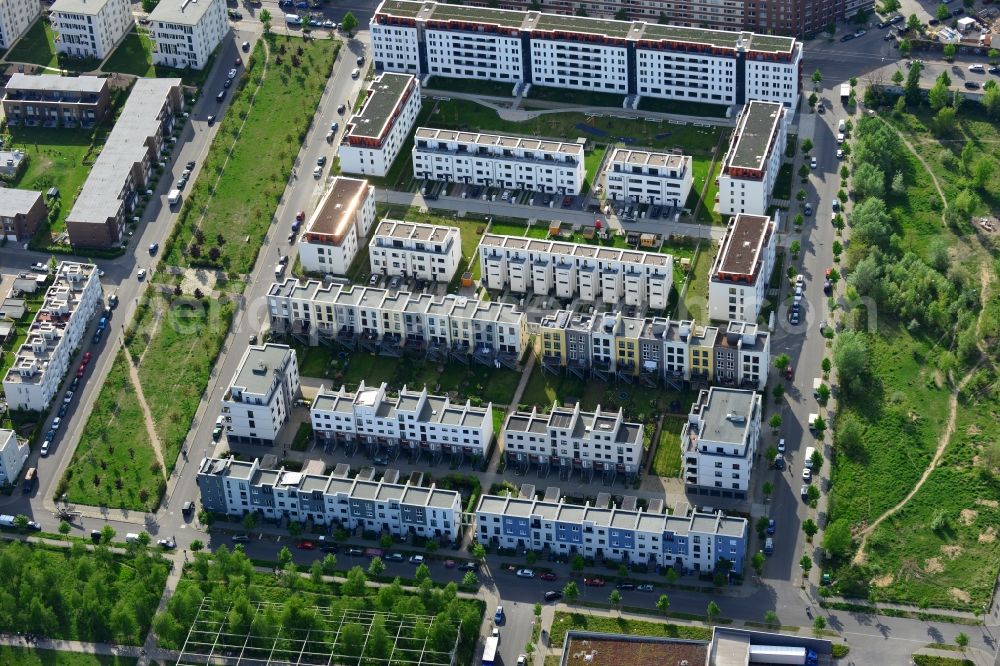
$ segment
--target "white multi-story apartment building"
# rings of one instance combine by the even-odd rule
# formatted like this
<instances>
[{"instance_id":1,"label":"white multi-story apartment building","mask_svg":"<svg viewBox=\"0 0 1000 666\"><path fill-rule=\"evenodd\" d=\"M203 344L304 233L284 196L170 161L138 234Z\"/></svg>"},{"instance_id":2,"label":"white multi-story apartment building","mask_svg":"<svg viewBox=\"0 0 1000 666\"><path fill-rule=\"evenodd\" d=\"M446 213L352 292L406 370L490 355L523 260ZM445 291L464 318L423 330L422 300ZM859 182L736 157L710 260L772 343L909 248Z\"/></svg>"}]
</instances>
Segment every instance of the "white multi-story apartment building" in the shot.
<instances>
[{"instance_id":1,"label":"white multi-story apartment building","mask_svg":"<svg viewBox=\"0 0 1000 666\"><path fill-rule=\"evenodd\" d=\"M336 177L307 222L298 247L300 263L304 271L326 274L346 274L360 247L365 243L376 216L374 188L365 180L342 177Z\"/></svg>"},{"instance_id":2,"label":"white multi-story apartment building","mask_svg":"<svg viewBox=\"0 0 1000 666\"><path fill-rule=\"evenodd\" d=\"M13 430L5 429L0 429L0 486L14 483L27 460L30 453L30 447L26 441L19 440Z\"/></svg>"},{"instance_id":3,"label":"white multi-story apartment building","mask_svg":"<svg viewBox=\"0 0 1000 666\"><path fill-rule=\"evenodd\" d=\"M658 24L654 21L619 21L527 11L515 11L407 0L383 0L371 21L373 58L380 69L413 74L504 81L560 88L739 106L750 100L775 101L790 107L798 100L802 45L794 38Z\"/></svg>"},{"instance_id":4,"label":"white multi-story apartment building","mask_svg":"<svg viewBox=\"0 0 1000 666\"><path fill-rule=\"evenodd\" d=\"M189 67L198 71L205 67L210 57L229 30L224 0L161 0L149 15L150 25L150 36L153 42L153 64L181 69Z\"/></svg>"},{"instance_id":5,"label":"white multi-story apartment building","mask_svg":"<svg viewBox=\"0 0 1000 666\"><path fill-rule=\"evenodd\" d=\"M681 431L681 444L684 460L684 478L688 491L700 494L740 499L747 499L751 472L760 434L762 405L760 394L753 391L716 387L701 391L689 414L688 421Z\"/></svg>"},{"instance_id":6,"label":"white multi-story apartment building","mask_svg":"<svg viewBox=\"0 0 1000 666\"><path fill-rule=\"evenodd\" d=\"M320 341L337 343L351 349L357 348L397 357L407 353L424 355L437 361L454 357L466 361L471 360L492 366L498 363L514 367L528 344L527 317L512 304L451 295L442 297L358 286L324 285L317 281L303 282L290 278L271 286L268 296L268 306L272 329L287 331L311 345L319 345Z\"/></svg>"},{"instance_id":7,"label":"white multi-story apartment building","mask_svg":"<svg viewBox=\"0 0 1000 666\"><path fill-rule=\"evenodd\" d=\"M300 395L300 380L295 351L286 345L268 343L263 345L252 345L248 347L222 401L222 415L226 425L229 442L272 445L282 427L288 420L294 401Z\"/></svg>"},{"instance_id":8,"label":"white multi-story apartment building","mask_svg":"<svg viewBox=\"0 0 1000 666\"><path fill-rule=\"evenodd\" d=\"M262 468L258 459L251 461L239 461L232 458L202 458L196 479L200 491L202 504L207 511L235 516L254 514L270 519L285 519L328 526L338 526L349 531L360 529L405 538L411 536L427 537L454 542L460 534L462 507L460 492L436 488L369 480L317 473Z\"/></svg>"},{"instance_id":9,"label":"white multi-story apartment building","mask_svg":"<svg viewBox=\"0 0 1000 666\"><path fill-rule=\"evenodd\" d=\"M405 386L396 396L387 395L387 384L383 382L378 386L367 386L363 381L356 392L348 392L345 386L335 392L328 392L321 386L309 412L317 441L335 444L356 441L370 446L422 450L452 454L459 453L486 458L493 436L493 411L491 402L484 407L472 406L468 399L463 403L453 403L448 397L429 394L426 387L419 391L408 390Z\"/></svg>"},{"instance_id":10,"label":"white multi-story apartment building","mask_svg":"<svg viewBox=\"0 0 1000 666\"><path fill-rule=\"evenodd\" d=\"M57 0L52 6L51 15L52 26L56 34L55 43L57 52L76 58L90 58L100 60L106 58L134 25L129 0Z\"/></svg>"},{"instance_id":11,"label":"white multi-story apartment building","mask_svg":"<svg viewBox=\"0 0 1000 666\"><path fill-rule=\"evenodd\" d=\"M512 412L507 416L502 433L504 448L509 464L549 466L584 471L585 475L595 471L606 473L614 471L624 472L629 479L636 475L642 462L644 424L625 421L622 408L616 411L602 411L599 405L594 412L582 411L578 402L572 409L555 405L548 414L539 413L535 407L529 412Z\"/></svg>"},{"instance_id":12,"label":"white multi-story apartment building","mask_svg":"<svg viewBox=\"0 0 1000 666\"><path fill-rule=\"evenodd\" d=\"M692 157L677 154L616 148L612 154L604 175L606 193L612 200L642 203L680 208L685 206L693 182Z\"/></svg>"},{"instance_id":13,"label":"white multi-story apartment building","mask_svg":"<svg viewBox=\"0 0 1000 666\"><path fill-rule=\"evenodd\" d=\"M767 286L774 266L776 249L776 224L770 217L740 214L730 221L709 276L708 303L709 317L714 320L725 320L756 321L763 305Z\"/></svg>"},{"instance_id":14,"label":"white multi-story apartment building","mask_svg":"<svg viewBox=\"0 0 1000 666\"><path fill-rule=\"evenodd\" d=\"M53 283L46 291L43 302L28 329L27 339L15 353L14 361L3 381L6 400L10 409L42 411L48 407L71 363L71 358L84 336L90 319L102 301L102 290L96 265L62 261L58 266Z\"/></svg>"},{"instance_id":15,"label":"white multi-story apartment building","mask_svg":"<svg viewBox=\"0 0 1000 666\"><path fill-rule=\"evenodd\" d=\"M39 15L41 11L41 5L39 0L0 0L0 49L6 50L11 48L14 44L28 29Z\"/></svg>"},{"instance_id":16,"label":"white multi-story apartment building","mask_svg":"<svg viewBox=\"0 0 1000 666\"><path fill-rule=\"evenodd\" d=\"M787 111L781 104L753 101L746 105L738 118L728 151L723 160L722 172L719 177L719 211L725 215L736 215L742 213L761 216L767 214L770 198L784 155L787 137Z\"/></svg>"},{"instance_id":17,"label":"white multi-story apartment building","mask_svg":"<svg viewBox=\"0 0 1000 666\"><path fill-rule=\"evenodd\" d=\"M489 186L573 195L580 193L585 178L584 150L582 144L437 129L422 127L417 129L412 153L414 177Z\"/></svg>"},{"instance_id":18,"label":"white multi-story apartment building","mask_svg":"<svg viewBox=\"0 0 1000 666\"><path fill-rule=\"evenodd\" d=\"M342 172L384 177L391 167L414 125L421 108L420 86L414 75L384 72L372 81L363 106L359 113L353 115L345 130L338 152Z\"/></svg>"},{"instance_id":19,"label":"white multi-story apartment building","mask_svg":"<svg viewBox=\"0 0 1000 666\"><path fill-rule=\"evenodd\" d=\"M485 234L480 245L480 258L482 281L491 290L509 289L516 293L533 292L540 295L553 295L562 299L578 297L585 301L603 301L607 303L643 306L658 310L666 307L673 282L672 257L666 254L491 234Z\"/></svg>"},{"instance_id":20,"label":"white multi-story apartment building","mask_svg":"<svg viewBox=\"0 0 1000 666\"><path fill-rule=\"evenodd\" d=\"M405 222L386 219L380 222L369 246L371 273L449 283L461 263L461 239L459 228L436 225Z\"/></svg>"},{"instance_id":21,"label":"white multi-story apartment building","mask_svg":"<svg viewBox=\"0 0 1000 666\"><path fill-rule=\"evenodd\" d=\"M569 556L578 554L584 557L655 567L671 567L680 572L712 572L721 558L732 563L731 572L742 572L748 539L748 524L746 518L692 511L686 502L679 503L672 514L664 513L661 500L648 510L610 506L573 505L561 499L553 501L508 496L484 495L477 506L475 539L479 542L510 549L540 551L547 548L553 553Z\"/></svg>"}]
</instances>

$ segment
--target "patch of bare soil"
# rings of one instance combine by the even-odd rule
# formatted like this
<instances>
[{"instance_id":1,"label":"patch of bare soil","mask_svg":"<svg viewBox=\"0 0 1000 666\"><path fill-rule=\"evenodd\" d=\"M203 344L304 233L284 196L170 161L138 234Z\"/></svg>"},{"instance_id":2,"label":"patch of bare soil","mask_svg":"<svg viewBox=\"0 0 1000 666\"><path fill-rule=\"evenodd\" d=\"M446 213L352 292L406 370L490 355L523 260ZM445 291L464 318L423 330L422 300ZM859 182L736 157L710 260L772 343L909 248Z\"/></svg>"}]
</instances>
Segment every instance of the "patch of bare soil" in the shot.
<instances>
[{"instance_id":1,"label":"patch of bare soil","mask_svg":"<svg viewBox=\"0 0 1000 666\"><path fill-rule=\"evenodd\" d=\"M940 548L942 552L946 555L951 559L955 559L960 555L963 550L961 546L957 545L942 545Z\"/></svg>"},{"instance_id":2,"label":"patch of bare soil","mask_svg":"<svg viewBox=\"0 0 1000 666\"><path fill-rule=\"evenodd\" d=\"M963 509L960 513L959 521L966 526L972 525L975 521L978 515L977 511L970 509Z\"/></svg>"},{"instance_id":3,"label":"patch of bare soil","mask_svg":"<svg viewBox=\"0 0 1000 666\"><path fill-rule=\"evenodd\" d=\"M925 561L924 570L926 573L933 574L944 572L944 567L940 560L937 556L933 558L930 558Z\"/></svg>"},{"instance_id":4,"label":"patch of bare soil","mask_svg":"<svg viewBox=\"0 0 1000 666\"><path fill-rule=\"evenodd\" d=\"M881 588L885 588L889 586L893 583L894 579L893 574L885 574L885 575L877 577L872 580L872 584L876 587Z\"/></svg>"}]
</instances>

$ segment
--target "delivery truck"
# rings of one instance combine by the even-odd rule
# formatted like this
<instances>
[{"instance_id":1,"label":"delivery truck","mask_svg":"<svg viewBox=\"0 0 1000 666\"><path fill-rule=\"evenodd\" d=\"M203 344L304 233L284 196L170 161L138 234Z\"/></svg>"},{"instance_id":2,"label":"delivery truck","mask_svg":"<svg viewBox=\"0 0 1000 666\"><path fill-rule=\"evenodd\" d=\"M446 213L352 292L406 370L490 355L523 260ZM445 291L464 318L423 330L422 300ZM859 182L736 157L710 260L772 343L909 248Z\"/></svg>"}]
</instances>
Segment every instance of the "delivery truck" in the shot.
<instances>
[{"instance_id":1,"label":"delivery truck","mask_svg":"<svg viewBox=\"0 0 1000 666\"><path fill-rule=\"evenodd\" d=\"M807 666L818 666L818 657L815 651L804 647L785 646L751 645L749 664L773 664Z\"/></svg>"},{"instance_id":2,"label":"delivery truck","mask_svg":"<svg viewBox=\"0 0 1000 666\"><path fill-rule=\"evenodd\" d=\"M849 83L843 83L840 87L840 96L842 101L846 101L850 98L851 88Z\"/></svg>"}]
</instances>

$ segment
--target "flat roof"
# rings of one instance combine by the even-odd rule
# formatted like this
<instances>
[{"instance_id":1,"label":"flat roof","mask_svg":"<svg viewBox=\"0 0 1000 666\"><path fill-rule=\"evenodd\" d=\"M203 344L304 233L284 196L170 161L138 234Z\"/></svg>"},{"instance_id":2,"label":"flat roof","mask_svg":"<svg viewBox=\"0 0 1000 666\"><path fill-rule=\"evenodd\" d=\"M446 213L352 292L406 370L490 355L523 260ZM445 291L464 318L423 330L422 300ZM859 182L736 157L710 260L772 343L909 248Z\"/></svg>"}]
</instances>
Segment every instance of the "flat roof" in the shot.
<instances>
[{"instance_id":1,"label":"flat roof","mask_svg":"<svg viewBox=\"0 0 1000 666\"><path fill-rule=\"evenodd\" d=\"M703 44L707 46L734 50L738 48L769 53L791 53L797 44L795 38L755 34L751 32L737 32L655 24L642 21L621 21L529 11L515 11L463 5L405 0L384 0L375 14L432 22L476 23L539 33L589 34L636 41L673 42L681 44Z\"/></svg>"},{"instance_id":2,"label":"flat roof","mask_svg":"<svg viewBox=\"0 0 1000 666\"><path fill-rule=\"evenodd\" d=\"M399 73L383 72L378 78L374 79L368 89L368 94L361 111L352 116L348 136L380 139L383 135L385 130L392 120L396 108L411 82L416 80L413 75Z\"/></svg>"},{"instance_id":3,"label":"flat roof","mask_svg":"<svg viewBox=\"0 0 1000 666\"><path fill-rule=\"evenodd\" d=\"M673 153L658 152L623 148L615 148L611 158L612 165L617 162L631 166L660 167L679 169L686 165L690 166L692 158L690 156Z\"/></svg>"},{"instance_id":4,"label":"flat roof","mask_svg":"<svg viewBox=\"0 0 1000 666\"><path fill-rule=\"evenodd\" d=\"M246 393L258 395L267 395L272 387L274 371L283 366L292 351L287 345L269 343L248 347L231 385L242 388Z\"/></svg>"},{"instance_id":5,"label":"flat roof","mask_svg":"<svg viewBox=\"0 0 1000 666\"><path fill-rule=\"evenodd\" d=\"M753 275L771 230L771 217L745 214L739 214L727 229L717 266L716 274L721 273L732 275ZM764 276L765 280L770 276Z\"/></svg>"},{"instance_id":6,"label":"flat roof","mask_svg":"<svg viewBox=\"0 0 1000 666\"><path fill-rule=\"evenodd\" d=\"M528 138L488 133L482 133L433 128L429 127L418 127L414 137L441 142L453 142L461 144L474 144L478 146L498 147L506 149L519 149L532 151L555 152L582 156L584 152L583 144L556 140ZM534 159L542 162L543 157L539 156ZM433 147L426 150L435 150Z\"/></svg>"},{"instance_id":7,"label":"flat roof","mask_svg":"<svg viewBox=\"0 0 1000 666\"><path fill-rule=\"evenodd\" d=\"M660 665L689 664L693 666L703 666L706 662L709 644L705 641L695 641L637 636L595 634L570 632L566 639L561 666L589 666Z\"/></svg>"},{"instance_id":8,"label":"flat roof","mask_svg":"<svg viewBox=\"0 0 1000 666\"><path fill-rule=\"evenodd\" d=\"M149 20L188 25L196 25L207 12L218 0L161 0L149 15Z\"/></svg>"},{"instance_id":9,"label":"flat roof","mask_svg":"<svg viewBox=\"0 0 1000 666\"><path fill-rule=\"evenodd\" d=\"M784 106L780 103L753 100L747 104L740 115L733 137L726 167L761 170L764 168L768 147L778 131L778 124L784 113Z\"/></svg>"},{"instance_id":10,"label":"flat roof","mask_svg":"<svg viewBox=\"0 0 1000 666\"><path fill-rule=\"evenodd\" d=\"M67 77L48 75L31 75L20 73L14 73L5 87L9 89L26 90L72 92L79 92L100 93L107 85L107 78L92 76Z\"/></svg>"},{"instance_id":11,"label":"flat roof","mask_svg":"<svg viewBox=\"0 0 1000 666\"><path fill-rule=\"evenodd\" d=\"M110 0L56 0L51 9L54 12L62 12L96 16Z\"/></svg>"},{"instance_id":12,"label":"flat roof","mask_svg":"<svg viewBox=\"0 0 1000 666\"><path fill-rule=\"evenodd\" d=\"M335 236L342 236L350 226L354 224L354 216L362 200L362 196L368 189L369 185L367 180L340 176L334 178L332 185L325 195L317 208L313 212L306 227L306 233L312 233Z\"/></svg>"},{"instance_id":13,"label":"flat roof","mask_svg":"<svg viewBox=\"0 0 1000 666\"><path fill-rule=\"evenodd\" d=\"M66 220L81 223L105 224L109 218L116 217L122 204L120 198L126 180L131 173L133 166L144 158L148 150L147 139L157 134L160 122L158 116L171 90L181 86L181 79L138 78L103 148L95 161L90 173Z\"/></svg>"},{"instance_id":14,"label":"flat roof","mask_svg":"<svg viewBox=\"0 0 1000 666\"><path fill-rule=\"evenodd\" d=\"M42 192L38 191L17 189L15 188L0 188L0 216L5 217L14 217L28 212L42 196Z\"/></svg>"},{"instance_id":15,"label":"flat roof","mask_svg":"<svg viewBox=\"0 0 1000 666\"><path fill-rule=\"evenodd\" d=\"M745 434L750 426L750 418L756 395L753 391L720 387L711 387L702 401L695 402L695 407L701 407L700 414L704 425L700 435L700 439L708 439L715 442L733 444L744 444Z\"/></svg>"}]
</instances>

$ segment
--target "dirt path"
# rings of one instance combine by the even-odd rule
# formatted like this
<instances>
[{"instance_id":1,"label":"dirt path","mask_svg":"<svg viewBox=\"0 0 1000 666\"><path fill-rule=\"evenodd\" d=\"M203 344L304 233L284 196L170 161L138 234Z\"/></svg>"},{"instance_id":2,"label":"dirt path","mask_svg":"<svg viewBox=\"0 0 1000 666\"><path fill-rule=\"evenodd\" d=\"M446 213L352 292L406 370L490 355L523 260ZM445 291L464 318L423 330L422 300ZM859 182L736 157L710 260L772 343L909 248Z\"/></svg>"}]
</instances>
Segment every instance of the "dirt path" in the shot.
<instances>
[{"instance_id":1,"label":"dirt path","mask_svg":"<svg viewBox=\"0 0 1000 666\"><path fill-rule=\"evenodd\" d=\"M875 116L897 135L902 143L916 158L921 164L930 177L935 188L943 204L941 216L942 224L946 224L944 211L948 208L948 203L937 178L927 163L920 154L911 144L896 128L879 116Z\"/></svg>"},{"instance_id":2,"label":"dirt path","mask_svg":"<svg viewBox=\"0 0 1000 666\"><path fill-rule=\"evenodd\" d=\"M959 393L984 363L989 363L989 359L983 348L979 345L980 358L957 385L952 388L949 398L949 414L946 427L939 439L938 445L930 463L918 481L908 494L896 505L885 512L862 530L860 543L852 564L859 565L865 564L865 549L868 538L882 522L902 509L922 487L931 474L936 468L954 432L957 414L957 398ZM985 301L993 277L986 263L980 263L981 285L981 301ZM981 311L979 317L983 317Z\"/></svg>"},{"instance_id":3,"label":"dirt path","mask_svg":"<svg viewBox=\"0 0 1000 666\"><path fill-rule=\"evenodd\" d=\"M143 412L145 426L153 449L160 465L161 473L166 480L166 470L164 457L162 451L162 447L155 429L155 424L148 405L145 399L137 369L130 356L127 350L123 350L129 373L130 379L135 389L137 398Z\"/></svg>"}]
</instances>

